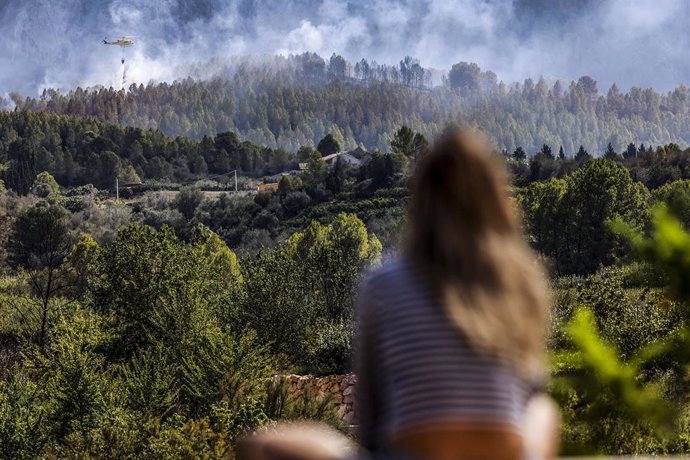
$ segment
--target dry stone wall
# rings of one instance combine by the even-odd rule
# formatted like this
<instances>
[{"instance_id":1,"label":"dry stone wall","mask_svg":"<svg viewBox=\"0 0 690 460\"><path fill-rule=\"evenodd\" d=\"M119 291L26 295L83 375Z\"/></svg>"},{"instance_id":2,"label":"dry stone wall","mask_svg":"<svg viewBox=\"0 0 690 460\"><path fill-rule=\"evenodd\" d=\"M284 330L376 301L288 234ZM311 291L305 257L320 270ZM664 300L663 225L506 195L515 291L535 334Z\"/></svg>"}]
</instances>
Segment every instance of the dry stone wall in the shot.
<instances>
[{"instance_id":1,"label":"dry stone wall","mask_svg":"<svg viewBox=\"0 0 690 460\"><path fill-rule=\"evenodd\" d=\"M285 376L288 388L288 392L292 394L300 394L306 391L312 392L320 398L332 395L331 403L335 406L338 414L347 424L352 425L354 422L354 393L356 381L356 376L353 374L344 374L342 375L332 375L321 377L294 375Z\"/></svg>"}]
</instances>

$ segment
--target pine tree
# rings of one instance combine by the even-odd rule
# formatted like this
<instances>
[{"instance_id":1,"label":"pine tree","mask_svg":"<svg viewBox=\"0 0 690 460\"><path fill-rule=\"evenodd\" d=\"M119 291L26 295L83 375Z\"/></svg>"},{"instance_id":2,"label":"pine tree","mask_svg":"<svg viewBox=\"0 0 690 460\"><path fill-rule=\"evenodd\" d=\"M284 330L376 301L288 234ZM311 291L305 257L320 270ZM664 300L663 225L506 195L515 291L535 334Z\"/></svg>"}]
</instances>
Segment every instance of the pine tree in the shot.
<instances>
[{"instance_id":1,"label":"pine tree","mask_svg":"<svg viewBox=\"0 0 690 460\"><path fill-rule=\"evenodd\" d=\"M605 158L613 160L618 159L619 155L615 151L613 147L611 142L609 142L606 149L604 153L604 158Z\"/></svg>"},{"instance_id":2,"label":"pine tree","mask_svg":"<svg viewBox=\"0 0 690 460\"><path fill-rule=\"evenodd\" d=\"M517 161L522 161L526 160L527 156L526 153L522 147L518 146L515 150L512 155L513 159Z\"/></svg>"},{"instance_id":3,"label":"pine tree","mask_svg":"<svg viewBox=\"0 0 690 460\"><path fill-rule=\"evenodd\" d=\"M552 160L555 159L552 153L551 147L546 144L543 144L543 145L540 152L541 153L546 157Z\"/></svg>"},{"instance_id":4,"label":"pine tree","mask_svg":"<svg viewBox=\"0 0 690 460\"><path fill-rule=\"evenodd\" d=\"M638 152L636 145L634 143L630 143L627 147L625 151L623 153L623 157L627 159L631 158L635 158L637 156Z\"/></svg>"},{"instance_id":5,"label":"pine tree","mask_svg":"<svg viewBox=\"0 0 690 460\"><path fill-rule=\"evenodd\" d=\"M581 144L575 156L575 160L579 162L584 161L591 158L591 155L587 152Z\"/></svg>"}]
</instances>

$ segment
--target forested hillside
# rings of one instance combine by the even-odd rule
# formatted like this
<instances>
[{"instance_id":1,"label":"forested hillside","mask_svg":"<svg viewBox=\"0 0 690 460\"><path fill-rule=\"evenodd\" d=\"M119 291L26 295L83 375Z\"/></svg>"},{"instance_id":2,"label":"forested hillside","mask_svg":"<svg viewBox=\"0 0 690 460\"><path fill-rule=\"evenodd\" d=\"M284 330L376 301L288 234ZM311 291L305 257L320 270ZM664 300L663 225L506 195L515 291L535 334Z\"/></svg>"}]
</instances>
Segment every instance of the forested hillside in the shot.
<instances>
[{"instance_id":1,"label":"forested hillside","mask_svg":"<svg viewBox=\"0 0 690 460\"><path fill-rule=\"evenodd\" d=\"M230 130L257 144L294 151L303 145L314 145L326 134L333 133L344 147L386 148L391 134L404 123L428 136L438 133L449 121L478 125L494 138L499 148L511 151L520 145L531 154L545 144L564 147L566 155L574 155L580 144L594 154L602 153L609 142L617 149L623 149L628 142L659 144L674 142L685 147L690 141L690 90L682 85L667 94L649 89L634 88L622 93L615 85L607 89L597 87L596 81L586 76L572 82L538 80L519 83L501 83L493 72L483 71L475 64L457 63L445 74L440 85L432 85L433 71L423 68L412 58L404 58L398 66L383 66L363 60L352 65L336 54L327 60L311 53L285 58L264 58L258 62L249 58L226 62L207 63L189 71L194 75L213 78L204 80L191 78L170 84L131 85L127 91L101 88L77 89L66 94L46 90L40 98L25 98L16 94L11 96L17 110L54 112L60 114L89 115L111 123L159 129L169 135L183 135L198 139Z\"/></svg>"},{"instance_id":2,"label":"forested hillside","mask_svg":"<svg viewBox=\"0 0 690 460\"><path fill-rule=\"evenodd\" d=\"M381 254L396 248L404 218L408 178L428 147L424 136L405 126L395 130L388 153L372 152L357 166L338 159L329 166L319 152L305 148L296 156L242 142L231 132L199 140L167 137L161 131L119 127L90 118L18 111L1 115L5 188L0 189L0 401L0 454L8 458L64 457L173 458L180 452L201 452L208 458L232 458L235 442L242 434L281 420L317 419L343 429L343 422L321 395L287 396L285 381L268 377L286 373L330 374L348 372L352 342L353 297L363 271L379 262ZM674 144L656 146L628 143L623 150L607 144L603 158L596 159L581 145L573 157L545 143L529 158L522 147L504 153L531 245L538 250L552 273L555 302L549 342L553 380L549 389L564 410L564 452L686 453L688 408L685 380L688 320L685 306L690 217L690 151ZM226 165L210 166L221 151L247 175L287 166L302 154L308 156L308 170L282 177L276 187L252 195L227 193L208 196L196 185L182 186L172 199L153 192L118 201L83 182L108 187L112 175L147 174L149 165L162 165L171 179L209 178L211 171L227 172ZM631 240L651 264L636 262ZM201 158L209 171L190 169L194 158ZM73 164L72 184L58 165ZM651 228L654 241L646 242L639 233Z\"/></svg>"},{"instance_id":3,"label":"forested hillside","mask_svg":"<svg viewBox=\"0 0 690 460\"><path fill-rule=\"evenodd\" d=\"M99 188L113 188L116 176L123 182L137 182L141 179L164 179L179 182L215 174L225 174L233 170L252 176L275 173L296 167L297 157L286 152L258 146L246 141L240 141L234 133L222 133L196 141L181 137L170 137L157 130L126 127L105 123L93 118L54 115L45 113L19 112L0 112L0 159L8 168L2 173L6 186L21 194L27 193L37 174L43 171L49 172L64 186L92 184Z\"/></svg>"},{"instance_id":4,"label":"forested hillside","mask_svg":"<svg viewBox=\"0 0 690 460\"><path fill-rule=\"evenodd\" d=\"M17 111L0 114L0 161L4 166L2 177L5 187L22 196L44 187L39 177L45 172L65 188L91 184L98 189L113 190L115 177L122 183L145 181L152 188L179 188L183 185L197 183L197 188L183 187L177 203L168 203L158 198L147 198L127 217L120 213L117 222L143 222L159 228L167 224L187 238L195 222L201 222L223 237L228 244L253 250L261 245L271 246L294 231L304 229L313 218L326 223L339 212L354 212L388 245L395 241L395 232L403 212L400 201L406 197L405 178L412 170L417 156L422 154L426 141L422 135L407 127L397 128L390 142L391 153L370 152L359 167L338 161L329 168L315 149L303 148L294 153L257 146L230 132L197 140L167 136L158 130L132 128L104 123L92 118ZM565 193L565 179L570 176L577 177L593 156L581 145L574 156L567 156L563 148L543 144L538 152L528 157L523 147L503 154L528 213L535 212L529 221L537 248L554 259L560 271L579 272L599 263L601 257L614 257L614 250L592 249L595 254L591 257L586 249L572 250L584 240L600 238L601 232L585 237L586 225L582 226L555 207L557 201L566 200L568 209L578 203L591 203L587 196L608 196L600 191L578 191L572 196ZM632 181L652 190L679 179L690 179L690 155L677 144L658 146L630 143L619 152L609 142L603 156L621 166ZM297 169L298 162L307 162L310 170L297 176L284 177L275 193L259 193L254 199L234 199L229 196L207 201L199 189L227 190L235 186L230 173L237 169L242 181ZM87 214L97 221L104 218L101 206L95 206ZM91 207L71 201L71 209L80 210ZM623 198L633 200L637 193L633 187ZM588 260L569 262L577 253ZM602 206L611 206L616 201L610 196ZM582 248L595 248L590 243ZM266 181L278 181L274 176Z\"/></svg>"}]
</instances>

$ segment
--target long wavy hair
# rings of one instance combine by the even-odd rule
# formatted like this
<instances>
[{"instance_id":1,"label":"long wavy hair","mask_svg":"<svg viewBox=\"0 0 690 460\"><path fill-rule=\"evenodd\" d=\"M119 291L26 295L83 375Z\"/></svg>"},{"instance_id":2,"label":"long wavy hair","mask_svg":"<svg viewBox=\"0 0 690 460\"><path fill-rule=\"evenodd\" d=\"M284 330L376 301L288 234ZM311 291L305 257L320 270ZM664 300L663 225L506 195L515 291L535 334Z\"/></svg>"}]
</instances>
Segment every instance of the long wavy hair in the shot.
<instances>
[{"instance_id":1,"label":"long wavy hair","mask_svg":"<svg viewBox=\"0 0 690 460\"><path fill-rule=\"evenodd\" d=\"M408 218L405 252L416 268L428 279L432 289L439 294L448 317L477 352L489 354L511 365L523 376L540 379L544 368L546 322L550 299L543 269L527 244L515 202L511 197L505 167L483 137L473 132L456 130L446 134L419 163L411 184L413 191Z\"/></svg>"}]
</instances>

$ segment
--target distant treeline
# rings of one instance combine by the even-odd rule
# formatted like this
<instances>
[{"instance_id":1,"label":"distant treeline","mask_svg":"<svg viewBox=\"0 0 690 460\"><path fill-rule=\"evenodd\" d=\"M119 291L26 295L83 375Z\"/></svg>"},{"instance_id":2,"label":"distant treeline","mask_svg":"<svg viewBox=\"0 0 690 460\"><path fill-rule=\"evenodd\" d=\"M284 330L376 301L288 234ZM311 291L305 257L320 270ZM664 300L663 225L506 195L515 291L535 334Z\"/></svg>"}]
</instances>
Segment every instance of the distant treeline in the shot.
<instances>
[{"instance_id":1,"label":"distant treeline","mask_svg":"<svg viewBox=\"0 0 690 460\"><path fill-rule=\"evenodd\" d=\"M39 172L50 172L63 187L70 187L90 183L101 189L112 188L116 177L122 182L159 181L181 183L211 176L224 176L236 169L240 175L259 177L298 168L298 162L306 162L316 151L303 147L296 153L257 145L249 141L241 141L236 133L226 132L196 140L180 136L176 137L167 136L160 130L125 127L100 121L93 117L64 116L40 112L0 112L0 162L5 165L2 175L5 185L20 194L27 193ZM517 186L567 175L589 158L599 156L622 162L631 173L633 178L653 189L675 179L690 179L690 155L677 143L660 146L619 141L620 149L611 141L602 152L590 152L576 139L577 148L545 143L535 152L520 146L511 151L503 149ZM374 155L376 161L361 169L360 178L373 179L374 189L391 184L391 177L404 172L406 160L400 156ZM414 150L414 130L397 127L388 143L404 132L411 138L405 141ZM337 151L343 147L337 136L326 135ZM403 150L398 153L408 157L415 154Z\"/></svg>"},{"instance_id":2,"label":"distant treeline","mask_svg":"<svg viewBox=\"0 0 690 460\"><path fill-rule=\"evenodd\" d=\"M646 187L652 190L679 179L690 179L690 148L682 149L678 144L672 143L654 147L649 145L630 143L619 152L610 143L601 157L612 160L626 168L629 172L633 180L643 183ZM562 147L557 150L548 145L544 144L537 154L527 157L523 148L519 147L512 153L505 151L503 153L509 165L515 184L519 186L541 181L546 181L553 178L562 178L585 165L593 156L581 145L573 157L567 157Z\"/></svg>"},{"instance_id":3,"label":"distant treeline","mask_svg":"<svg viewBox=\"0 0 690 460\"><path fill-rule=\"evenodd\" d=\"M13 94L13 105L20 111L48 111L60 114L87 115L112 123L158 129L169 135L182 135L197 139L222 132L232 131L254 143L293 151L304 145L313 145L330 132L346 147L386 148L391 135L403 123L429 137L439 132L449 121L479 126L492 136L499 148L511 151L520 145L531 155L544 144L564 147L566 155L573 156L581 144L595 155L602 153L609 142L620 151L630 142L659 145L674 142L684 147L690 142L690 90L683 86L665 94L650 89L632 88L625 94L614 85L603 95L594 79L585 76L574 82L547 82L544 78L512 84L501 82L493 72L481 70L476 64L458 63L439 79L443 84L431 86L433 71L423 68L412 58L404 58L398 66L387 66L363 60L353 64L336 55L327 60L312 53L287 58L279 57L208 64L189 72L193 75L214 75L213 79L202 81L190 78L170 84L132 85L126 92L112 89L77 89L65 95L47 89L40 98L26 98Z\"/></svg>"},{"instance_id":4,"label":"distant treeline","mask_svg":"<svg viewBox=\"0 0 690 460\"><path fill-rule=\"evenodd\" d=\"M44 113L22 112L0 112L0 161L7 166L2 175L5 185L20 194L27 193L39 172L48 171L65 187L90 183L99 188L112 188L116 177L125 182L137 182L142 179L168 179L182 181L211 174L224 174L235 169L245 175L273 174L296 166L296 158L283 150L260 147L248 141L242 141L233 133L220 133L213 137L205 137L199 141L181 137L169 137L159 130L122 127L86 117L60 116Z\"/></svg>"}]
</instances>

